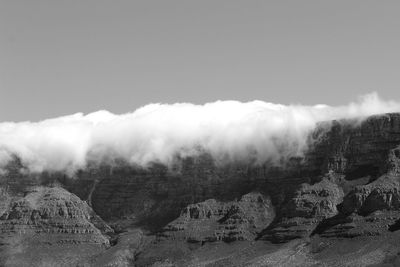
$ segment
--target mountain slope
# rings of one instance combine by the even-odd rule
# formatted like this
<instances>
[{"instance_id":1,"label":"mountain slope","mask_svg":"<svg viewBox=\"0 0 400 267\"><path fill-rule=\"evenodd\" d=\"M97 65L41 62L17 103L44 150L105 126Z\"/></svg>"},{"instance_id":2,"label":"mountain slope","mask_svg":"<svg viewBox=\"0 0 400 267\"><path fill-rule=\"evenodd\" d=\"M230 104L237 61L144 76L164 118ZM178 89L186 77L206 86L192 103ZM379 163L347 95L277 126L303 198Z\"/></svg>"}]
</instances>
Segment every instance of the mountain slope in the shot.
<instances>
[{"instance_id":1,"label":"mountain slope","mask_svg":"<svg viewBox=\"0 0 400 267\"><path fill-rule=\"evenodd\" d=\"M252 162L231 162L222 165L214 160L205 150L196 157L178 158L171 168L155 163L147 168L131 166L122 161L115 163L91 164L71 178L62 173L27 174L19 171L23 167L17 158L8 167L8 173L1 176L0 235L3 241L0 247L0 256L4 265L16 266L30 263L37 266L43 265L48 260L58 264L84 264L98 266L145 266L153 264L187 266L311 266L317 264L332 266L361 266L386 262L391 265L398 261L396 242L400 241L397 231L400 227L400 113L371 116L363 120L343 120L320 123L308 139L309 148L301 158L293 158L278 165L269 163L257 165Z\"/></svg>"}]
</instances>

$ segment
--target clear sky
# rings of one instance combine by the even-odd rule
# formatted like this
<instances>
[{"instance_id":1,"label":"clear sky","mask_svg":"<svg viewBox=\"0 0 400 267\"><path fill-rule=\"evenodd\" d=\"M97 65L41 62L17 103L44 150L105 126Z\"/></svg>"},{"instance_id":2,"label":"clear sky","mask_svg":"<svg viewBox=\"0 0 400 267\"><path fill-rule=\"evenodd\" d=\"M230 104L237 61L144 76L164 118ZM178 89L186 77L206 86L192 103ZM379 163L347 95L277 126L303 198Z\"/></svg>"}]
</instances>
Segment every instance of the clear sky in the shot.
<instances>
[{"instance_id":1,"label":"clear sky","mask_svg":"<svg viewBox=\"0 0 400 267\"><path fill-rule=\"evenodd\" d=\"M178 102L204 103L221 99L246 101L256 99L278 103L327 104L335 105L347 103L368 92L375 91L385 99L400 99L400 1L354 0L338 1L288 1L180 0L107 1L99 0L0 0L0 121L37 120L79 112L86 113L102 109L117 113L128 112L151 102L173 103Z\"/></svg>"}]
</instances>

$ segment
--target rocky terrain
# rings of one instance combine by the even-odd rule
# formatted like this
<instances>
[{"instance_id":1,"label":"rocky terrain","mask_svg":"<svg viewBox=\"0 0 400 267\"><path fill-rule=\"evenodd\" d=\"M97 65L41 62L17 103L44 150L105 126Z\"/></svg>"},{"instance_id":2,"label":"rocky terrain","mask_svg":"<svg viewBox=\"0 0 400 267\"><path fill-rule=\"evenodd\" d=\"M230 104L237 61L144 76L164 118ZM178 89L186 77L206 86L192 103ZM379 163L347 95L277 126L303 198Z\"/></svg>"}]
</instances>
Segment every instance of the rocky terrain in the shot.
<instances>
[{"instance_id":1,"label":"rocky terrain","mask_svg":"<svg viewBox=\"0 0 400 267\"><path fill-rule=\"evenodd\" d=\"M27 174L17 157L7 167L7 171L0 176L0 266L400 266L400 145L400 113L372 116L363 120L343 120L320 123L308 138L309 148L301 158L293 158L277 166L267 162L261 165L250 162L217 163L205 150L196 157L178 158L171 168L155 163L147 168L128 165L122 161L100 164L91 164L71 178L62 173Z\"/></svg>"}]
</instances>

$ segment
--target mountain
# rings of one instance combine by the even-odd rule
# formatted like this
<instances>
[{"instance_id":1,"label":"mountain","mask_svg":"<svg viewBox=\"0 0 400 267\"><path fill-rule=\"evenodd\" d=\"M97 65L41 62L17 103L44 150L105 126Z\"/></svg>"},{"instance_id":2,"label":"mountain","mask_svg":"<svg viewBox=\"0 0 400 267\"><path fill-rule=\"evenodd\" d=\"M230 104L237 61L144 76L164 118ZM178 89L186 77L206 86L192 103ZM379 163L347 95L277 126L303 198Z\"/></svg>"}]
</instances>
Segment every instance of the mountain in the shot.
<instances>
[{"instance_id":1,"label":"mountain","mask_svg":"<svg viewBox=\"0 0 400 267\"><path fill-rule=\"evenodd\" d=\"M205 150L195 157L177 158L171 167L156 163L146 167L132 166L123 161L91 163L71 178L63 173L46 173L32 174L22 171L24 166L16 156L0 177L0 264L6 266L365 266L397 266L400 262L398 243L400 239L400 144L400 113L371 116L362 120L339 120L319 123L308 139L308 148L304 155L278 164L255 164L253 160L223 163L218 162Z\"/></svg>"}]
</instances>

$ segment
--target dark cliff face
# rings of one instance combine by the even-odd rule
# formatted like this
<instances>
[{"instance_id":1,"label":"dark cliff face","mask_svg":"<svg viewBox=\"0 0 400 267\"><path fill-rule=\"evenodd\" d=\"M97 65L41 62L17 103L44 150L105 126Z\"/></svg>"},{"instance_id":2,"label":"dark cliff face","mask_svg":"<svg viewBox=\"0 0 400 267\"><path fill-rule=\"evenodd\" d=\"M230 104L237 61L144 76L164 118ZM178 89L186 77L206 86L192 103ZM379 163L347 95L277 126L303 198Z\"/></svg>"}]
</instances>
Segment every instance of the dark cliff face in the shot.
<instances>
[{"instance_id":1,"label":"dark cliff face","mask_svg":"<svg viewBox=\"0 0 400 267\"><path fill-rule=\"evenodd\" d=\"M317 140L315 147L309 154L314 156L314 164L321 166L323 173L331 170L337 173L345 174L347 180L356 179L367 175L376 176L387 171L386 165L390 150L394 149L400 145L400 114L396 113L390 114L372 116L360 122L353 120L345 120L321 123L313 135Z\"/></svg>"},{"instance_id":2,"label":"dark cliff face","mask_svg":"<svg viewBox=\"0 0 400 267\"><path fill-rule=\"evenodd\" d=\"M140 228L157 234L156 243L167 244L172 240L201 244L218 241L231 242L237 240L256 240L282 242L316 235L329 238L380 235L400 229L400 198L399 194L400 168L400 113L373 116L363 120L343 120L320 123L309 137L309 148L302 158L293 158L280 166L256 165L246 162L232 162L222 166L217 164L209 154L205 152L196 157L180 159L170 168L159 164L153 164L147 168L131 166L122 162L115 164L90 165L87 169L79 171L73 179L61 173L45 173L33 175L22 175L19 170L24 166L17 159L8 166L8 174L0 177L3 200L0 209L3 214L11 209L12 198L23 198L29 188L35 185L55 185L63 187L87 203L98 215L118 232L133 228ZM161 248L156 246L148 250Z\"/></svg>"},{"instance_id":3,"label":"dark cliff face","mask_svg":"<svg viewBox=\"0 0 400 267\"><path fill-rule=\"evenodd\" d=\"M278 208L291 200L302 183L312 184L321 181L323 177L330 173L330 178L335 183L339 183L345 191L351 189L351 182L366 177L371 181L394 168L397 148L400 143L400 114L387 114L379 116L373 116L361 122L348 120L322 123L310 137L310 148L302 159L294 159L282 166L272 167L267 165L257 166L247 163L235 163L218 167L209 154L205 153L196 158L189 158L182 160L173 171L157 164L147 169L140 169L129 167L112 167L103 166L102 172L88 173L81 173L82 177L87 179L77 179L78 183L87 184L84 186L71 186L72 191L76 191L84 199L89 197L95 211L105 219L127 219L155 230L177 217L182 209L190 204L213 198L222 201L234 200L251 191L259 191L271 197L273 205ZM88 182L97 179L96 183ZM87 191L84 194L78 191Z\"/></svg>"},{"instance_id":4,"label":"dark cliff face","mask_svg":"<svg viewBox=\"0 0 400 267\"><path fill-rule=\"evenodd\" d=\"M93 166L77 173L76 178L70 179L63 174L22 175L17 171L23 166L17 161L10 165L7 177L2 177L2 183L15 192L23 191L23 187L39 184L51 183L56 180L84 200L88 200L97 214L108 220L129 219L136 223L150 226L154 229L161 227L178 216L180 212L186 205L212 198L223 201L230 201L252 191L260 191L270 196L274 205L278 207L293 197L301 184L319 182L325 174L332 172L345 181L356 180L363 177L368 177L372 180L396 167L396 149L400 143L400 113L372 116L360 122L356 120L345 120L320 123L315 131L309 137L309 149L303 158L292 159L281 166L255 166L250 163L236 162L218 167L209 154L205 153L198 157L179 160L173 168L169 169L159 164L155 164L145 169L124 164Z\"/></svg>"}]
</instances>

